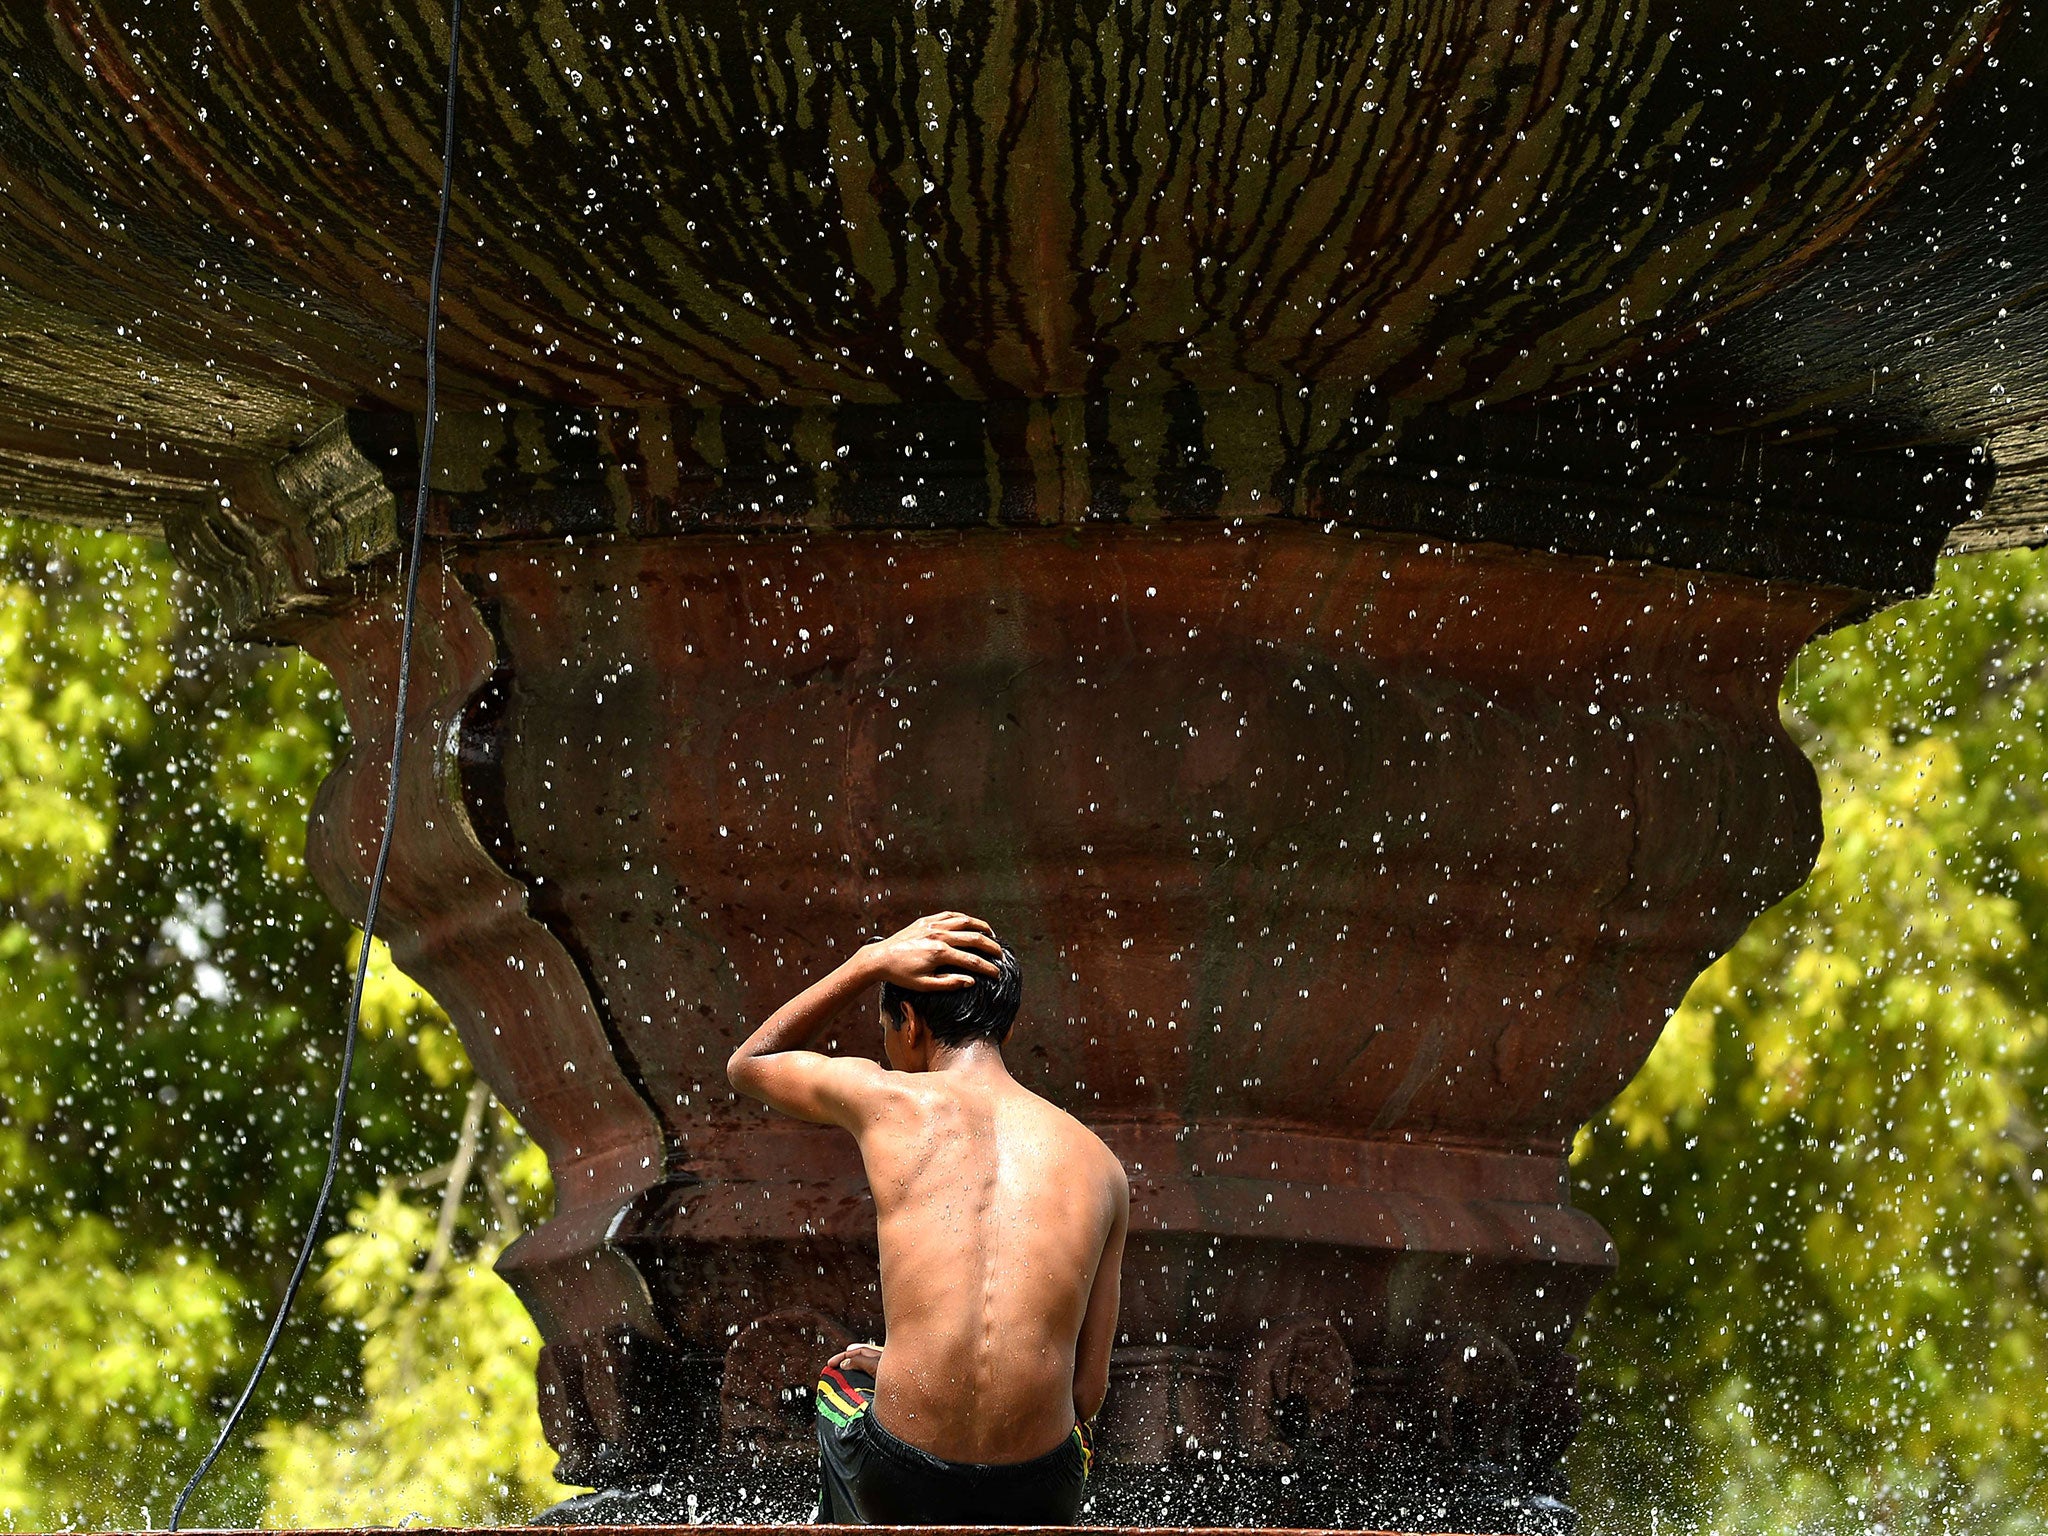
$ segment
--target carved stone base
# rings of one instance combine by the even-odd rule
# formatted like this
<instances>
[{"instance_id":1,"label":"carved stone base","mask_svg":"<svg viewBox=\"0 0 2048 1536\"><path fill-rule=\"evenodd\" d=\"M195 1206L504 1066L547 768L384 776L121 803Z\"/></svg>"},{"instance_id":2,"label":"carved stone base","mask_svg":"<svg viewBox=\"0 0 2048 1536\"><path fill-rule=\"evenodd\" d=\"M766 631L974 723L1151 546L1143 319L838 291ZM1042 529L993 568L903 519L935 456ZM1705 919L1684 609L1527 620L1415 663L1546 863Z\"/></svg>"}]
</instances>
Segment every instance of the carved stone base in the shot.
<instances>
[{"instance_id":1,"label":"carved stone base","mask_svg":"<svg viewBox=\"0 0 2048 1536\"><path fill-rule=\"evenodd\" d=\"M726 1089L724 1057L772 1007L874 932L936 907L981 911L1025 958L1025 1013L1009 1054L1022 1080L1089 1119L1131 1170L1134 1217L1098 1498L1103 1519L1564 1529L1557 1464L1577 1425L1567 1341L1613 1258L1605 1233L1567 1202L1567 1139L1631 1076L1694 975L1808 870L1820 830L1814 777L1777 722L1776 684L1797 645L1856 601L1845 592L1269 525L1265 528L658 537L592 547L502 542L449 549L429 584L411 760L389 905L398 957L447 1004L482 1073L549 1151L561 1204L501 1265L542 1327L542 1413L565 1480L628 1490L650 1518L798 1519L814 1495L809 1394L819 1361L846 1338L880 1336L871 1206L850 1139L770 1117ZM307 621L305 638L343 682L362 763L381 759L394 616L382 602ZM353 901L376 827L377 777L345 766L322 799L311 854L339 900ZM841 1048L872 1050L874 1021L848 1018Z\"/></svg>"}]
</instances>

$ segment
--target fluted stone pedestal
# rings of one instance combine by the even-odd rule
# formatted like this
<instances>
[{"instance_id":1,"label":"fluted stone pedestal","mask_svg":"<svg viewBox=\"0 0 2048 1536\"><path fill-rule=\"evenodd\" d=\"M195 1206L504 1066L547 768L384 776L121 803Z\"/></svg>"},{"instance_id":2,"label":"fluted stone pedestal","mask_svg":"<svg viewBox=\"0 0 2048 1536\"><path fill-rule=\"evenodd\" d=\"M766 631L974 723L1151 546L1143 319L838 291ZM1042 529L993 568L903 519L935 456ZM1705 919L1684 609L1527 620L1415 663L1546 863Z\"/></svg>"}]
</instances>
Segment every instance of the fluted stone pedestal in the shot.
<instances>
[{"instance_id":1,"label":"fluted stone pedestal","mask_svg":"<svg viewBox=\"0 0 2048 1536\"><path fill-rule=\"evenodd\" d=\"M1024 960L1026 1005L1008 1054L1022 1080L1094 1125L1130 1169L1134 1208L1099 1496L1104 1516L1348 1524L1414 1511L1480 1522L1560 1495L1559 1459L1577 1426L1569 1337L1614 1254L1565 1189L1569 1136L1634 1073L1693 976L1810 868L1820 830L1813 774L1778 725L1775 689L1794 649L1854 600L1842 590L1290 525L649 537L575 546L519 540L435 545L417 652L411 764L386 912L398 960L447 1004L484 1077L550 1152L561 1206L500 1262L544 1330L543 1412L568 1482L664 1488L703 1509L792 1518L810 1490L809 1382L831 1348L880 1333L871 1207L850 1138L775 1118L726 1089L724 1057L767 1012L874 932L946 906L984 914ZM377 592L299 629L344 687L356 744L319 801L311 859L338 903L354 905L375 843L396 608ZM850 1016L840 1048L873 1051L875 1021Z\"/></svg>"}]
</instances>

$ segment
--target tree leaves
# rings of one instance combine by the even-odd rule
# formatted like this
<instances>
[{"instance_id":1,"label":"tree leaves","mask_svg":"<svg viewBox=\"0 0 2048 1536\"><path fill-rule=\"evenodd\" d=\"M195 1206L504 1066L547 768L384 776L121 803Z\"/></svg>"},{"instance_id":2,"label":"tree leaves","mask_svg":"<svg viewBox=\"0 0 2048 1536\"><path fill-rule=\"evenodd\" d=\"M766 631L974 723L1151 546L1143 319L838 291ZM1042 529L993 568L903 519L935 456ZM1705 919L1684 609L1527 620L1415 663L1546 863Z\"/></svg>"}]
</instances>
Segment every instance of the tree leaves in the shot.
<instances>
[{"instance_id":1,"label":"tree leaves","mask_svg":"<svg viewBox=\"0 0 2048 1536\"><path fill-rule=\"evenodd\" d=\"M187 1434L209 1422L208 1390L223 1360L234 1361L241 1288L200 1253L178 1247L139 1259L123 1250L121 1234L101 1217L81 1216L54 1230L20 1218L0 1228L0 1344L0 1510L14 1513L47 1506L48 1489L88 1486L94 1507L140 1512L185 1458Z\"/></svg>"},{"instance_id":2,"label":"tree leaves","mask_svg":"<svg viewBox=\"0 0 2048 1536\"><path fill-rule=\"evenodd\" d=\"M311 888L302 859L309 802L341 739L342 716L323 672L302 653L219 644L160 547L143 540L9 521L0 524L0 1296L0 1528L121 1527L161 1518L240 1385L302 1228L323 1161L355 930ZM531 1400L531 1329L488 1260L548 1199L544 1162L500 1114L456 1193L446 1271L466 1278L436 1289L423 1327L401 1336L334 1292L324 1313L309 1295L287 1333L248 1440L231 1450L191 1511L197 1523L305 1522L343 1494L302 1476L304 1447L357 1436L352 1508L412 1509L508 1518L556 1497ZM431 1234L446 1190L429 1172L453 1153L472 1074L446 1019L378 948L340 1199L358 1225L424 1209ZM446 1430L410 1454L373 1458L371 1444L395 1447L459 1389L472 1461L501 1475L464 1481L427 1465L449 1451ZM348 1250L347 1274L382 1261L384 1290L405 1290L421 1256L402 1243ZM433 1387L413 1410L380 1386L375 1361L403 1347ZM498 1384L474 1400L466 1382Z\"/></svg>"},{"instance_id":3,"label":"tree leaves","mask_svg":"<svg viewBox=\"0 0 2048 1536\"><path fill-rule=\"evenodd\" d=\"M1654 1508L1665 1531L2031 1531L2048 1515L2048 1415L2042 1109L2048 1105L2048 961L2035 937L2048 921L2048 643L2048 559L2025 552L1949 562L1937 593L1810 647L1785 702L1788 721L1822 771L1828 838L1813 879L1761 919L1691 990L1643 1072L1575 1151L1580 1199L1616 1233L1622 1269L1589 1320L1588 1423L1577 1454L1578 1488L1596 1529L1639 1532Z\"/></svg>"}]
</instances>

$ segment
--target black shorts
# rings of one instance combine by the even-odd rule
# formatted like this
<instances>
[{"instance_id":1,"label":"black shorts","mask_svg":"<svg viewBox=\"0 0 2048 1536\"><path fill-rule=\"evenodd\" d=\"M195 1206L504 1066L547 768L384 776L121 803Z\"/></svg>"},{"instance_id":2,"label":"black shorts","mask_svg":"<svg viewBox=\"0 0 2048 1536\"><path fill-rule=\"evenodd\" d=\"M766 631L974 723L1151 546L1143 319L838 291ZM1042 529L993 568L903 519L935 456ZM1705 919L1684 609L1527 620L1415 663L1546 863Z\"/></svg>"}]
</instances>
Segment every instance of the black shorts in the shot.
<instances>
[{"instance_id":1,"label":"black shorts","mask_svg":"<svg viewBox=\"0 0 2048 1536\"><path fill-rule=\"evenodd\" d=\"M949 1462L899 1440L879 1424L869 1410L875 1379L864 1371L827 1366L818 1384L815 1400L822 1480L818 1521L829 1524L912 1525L1074 1525L1077 1521L1094 1455L1088 1429L1079 1425L1053 1452L1016 1465Z\"/></svg>"}]
</instances>

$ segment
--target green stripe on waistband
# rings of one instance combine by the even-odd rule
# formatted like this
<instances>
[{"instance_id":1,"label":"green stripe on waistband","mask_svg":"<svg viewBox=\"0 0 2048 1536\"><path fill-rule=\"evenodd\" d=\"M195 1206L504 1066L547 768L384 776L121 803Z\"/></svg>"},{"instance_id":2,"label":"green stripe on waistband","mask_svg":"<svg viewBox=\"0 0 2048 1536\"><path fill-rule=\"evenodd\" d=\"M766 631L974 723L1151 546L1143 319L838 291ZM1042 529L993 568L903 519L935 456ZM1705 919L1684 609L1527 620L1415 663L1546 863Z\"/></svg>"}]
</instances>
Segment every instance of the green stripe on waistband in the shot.
<instances>
[{"instance_id":1,"label":"green stripe on waistband","mask_svg":"<svg viewBox=\"0 0 2048 1536\"><path fill-rule=\"evenodd\" d=\"M839 1389L828 1380L820 1380L817 1386L815 1400L817 1411L838 1427L843 1428L867 1409L867 1404L848 1401Z\"/></svg>"}]
</instances>

